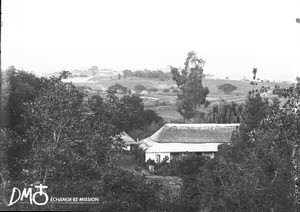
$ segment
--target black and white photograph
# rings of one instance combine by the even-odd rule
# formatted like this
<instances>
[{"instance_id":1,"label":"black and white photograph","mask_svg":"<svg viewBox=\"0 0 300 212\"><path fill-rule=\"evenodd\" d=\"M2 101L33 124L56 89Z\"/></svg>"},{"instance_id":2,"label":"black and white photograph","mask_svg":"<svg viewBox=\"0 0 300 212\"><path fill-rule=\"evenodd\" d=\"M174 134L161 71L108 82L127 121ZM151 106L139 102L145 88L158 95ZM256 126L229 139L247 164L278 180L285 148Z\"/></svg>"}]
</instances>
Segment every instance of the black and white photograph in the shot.
<instances>
[{"instance_id":1,"label":"black and white photograph","mask_svg":"<svg viewBox=\"0 0 300 212\"><path fill-rule=\"evenodd\" d=\"M0 146L0 211L85 211L118 212L300 212L300 0L77 0L1 0Z\"/></svg>"}]
</instances>

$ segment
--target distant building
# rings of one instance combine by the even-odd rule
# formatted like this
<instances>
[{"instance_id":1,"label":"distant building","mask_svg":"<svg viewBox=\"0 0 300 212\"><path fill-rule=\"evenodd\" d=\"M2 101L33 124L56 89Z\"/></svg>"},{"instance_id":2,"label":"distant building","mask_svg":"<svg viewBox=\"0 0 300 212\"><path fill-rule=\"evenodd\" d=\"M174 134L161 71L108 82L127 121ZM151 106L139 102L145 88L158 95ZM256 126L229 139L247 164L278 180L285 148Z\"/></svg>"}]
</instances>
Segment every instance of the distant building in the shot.
<instances>
[{"instance_id":1,"label":"distant building","mask_svg":"<svg viewBox=\"0 0 300 212\"><path fill-rule=\"evenodd\" d=\"M148 96L150 94L148 92L144 90L144 92L143 90L140 94L144 96Z\"/></svg>"},{"instance_id":2,"label":"distant building","mask_svg":"<svg viewBox=\"0 0 300 212\"><path fill-rule=\"evenodd\" d=\"M208 79L218 79L218 77L211 74L204 74L205 78Z\"/></svg>"},{"instance_id":3,"label":"distant building","mask_svg":"<svg viewBox=\"0 0 300 212\"><path fill-rule=\"evenodd\" d=\"M137 144L134 139L130 137L127 133L123 131L124 132L121 132L119 136L121 140L122 140L125 145L126 146L122 149L129 151L132 150L134 145L138 145Z\"/></svg>"},{"instance_id":4,"label":"distant building","mask_svg":"<svg viewBox=\"0 0 300 212\"><path fill-rule=\"evenodd\" d=\"M166 124L164 126L151 136L139 142L139 147L144 151L145 155L145 162L149 159L151 159L158 163L162 162L165 157L169 158L168 162L173 159L177 159L190 153L194 153L200 155L207 155L213 158L218 150L218 146L223 143L229 143L233 131L239 127L239 124Z\"/></svg>"},{"instance_id":5,"label":"distant building","mask_svg":"<svg viewBox=\"0 0 300 212\"><path fill-rule=\"evenodd\" d=\"M75 77L77 78L72 78L62 79L62 82L66 82L77 83L86 83L90 81L93 77Z\"/></svg>"}]
</instances>

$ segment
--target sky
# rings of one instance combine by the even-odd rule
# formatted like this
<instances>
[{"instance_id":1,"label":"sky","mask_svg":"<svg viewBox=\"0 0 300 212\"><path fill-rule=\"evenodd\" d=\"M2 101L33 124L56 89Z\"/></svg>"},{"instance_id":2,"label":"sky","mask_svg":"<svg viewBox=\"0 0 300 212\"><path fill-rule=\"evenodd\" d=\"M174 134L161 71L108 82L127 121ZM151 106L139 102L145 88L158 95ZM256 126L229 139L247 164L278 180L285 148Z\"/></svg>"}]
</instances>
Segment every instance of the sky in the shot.
<instances>
[{"instance_id":1,"label":"sky","mask_svg":"<svg viewBox=\"0 0 300 212\"><path fill-rule=\"evenodd\" d=\"M206 61L204 72L224 78L236 79L251 78L253 67L258 69L257 77L261 79L294 81L296 77L300 75L300 24L295 21L300 15L300 0L294 0L150 0L23 0L2 0L1 55L1 69L5 70L12 64L15 68L38 74L56 72L63 70L86 69L92 66L117 70L167 69L169 66L182 67L189 51L195 51L198 57Z\"/></svg>"}]
</instances>

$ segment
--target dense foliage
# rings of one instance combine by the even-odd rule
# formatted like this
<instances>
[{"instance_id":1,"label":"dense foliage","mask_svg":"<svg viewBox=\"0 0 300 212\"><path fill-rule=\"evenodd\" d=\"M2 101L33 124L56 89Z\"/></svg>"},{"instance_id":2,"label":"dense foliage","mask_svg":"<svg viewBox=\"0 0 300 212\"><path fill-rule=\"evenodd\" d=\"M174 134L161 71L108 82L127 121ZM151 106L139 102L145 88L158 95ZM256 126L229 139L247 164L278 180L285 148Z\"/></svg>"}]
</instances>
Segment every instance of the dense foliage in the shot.
<instances>
[{"instance_id":1,"label":"dense foliage","mask_svg":"<svg viewBox=\"0 0 300 212\"><path fill-rule=\"evenodd\" d=\"M203 120L203 122L208 123L240 123L242 119L242 115L244 108L244 104L240 104L232 101L233 102L228 102L224 100L222 100L217 104L211 104L207 107L207 111L204 115Z\"/></svg>"},{"instance_id":2,"label":"dense foliage","mask_svg":"<svg viewBox=\"0 0 300 212\"><path fill-rule=\"evenodd\" d=\"M137 92L141 92L147 89L146 88L144 85L138 84L134 86L134 90L139 91Z\"/></svg>"},{"instance_id":3,"label":"dense foliage","mask_svg":"<svg viewBox=\"0 0 300 212\"><path fill-rule=\"evenodd\" d=\"M20 71L16 70L12 65L7 71L1 73L2 77L1 96L1 127L5 127L14 131L21 135L25 130L24 121L21 115L24 111L23 103L29 102L34 100L38 96L38 92L42 87L42 82L47 80L43 78L39 78L32 74L28 73L24 71Z\"/></svg>"},{"instance_id":4,"label":"dense foliage","mask_svg":"<svg viewBox=\"0 0 300 212\"><path fill-rule=\"evenodd\" d=\"M299 178L299 139L300 135L299 120L299 100L300 85L286 89L275 88L274 93L287 98L281 108L278 99L274 99L270 101L261 98L259 93L253 93L248 97L243 114L240 130L233 132L231 144L224 144L219 146L219 151L216 158L208 161L198 172L197 176L190 184L199 190L192 196L186 198L194 203L194 209L205 209L211 211L296 211L296 205L295 201L296 197L295 184L294 180ZM188 189L190 186L185 185L183 190Z\"/></svg>"},{"instance_id":5,"label":"dense foliage","mask_svg":"<svg viewBox=\"0 0 300 212\"><path fill-rule=\"evenodd\" d=\"M121 84L116 83L108 88L110 89L108 90L114 90L118 92L119 93L125 93L125 95L128 91L127 87L121 85Z\"/></svg>"},{"instance_id":6,"label":"dense foliage","mask_svg":"<svg viewBox=\"0 0 300 212\"><path fill-rule=\"evenodd\" d=\"M1 158L1 199L7 203L7 193L11 191L12 186L26 187L30 184L37 184L41 183L48 186L47 193L51 196L93 196L100 197L101 201L98 205L90 205L88 209L101 210L148 210L156 207L158 200L157 194L161 185L155 181L147 180L142 173L126 171L114 164L124 144L117 137L123 130L135 128L135 120L142 126L149 124L154 120L159 119L153 111L144 110L141 100L137 97L124 96L121 100L115 96L114 91L109 90L105 100L98 96L91 97L88 101L84 101L84 93L71 83L63 83L61 79L67 77L68 73L64 72L58 77L53 77L49 79L40 79L25 72L15 70L11 77L17 78L16 87L12 86L14 81L10 82L6 98L19 97L19 102L5 102L20 108L16 123L22 123L23 132L19 133L14 127L1 129L1 150L3 154ZM28 79L36 79L39 87L35 94L35 98L27 99L24 95L32 91ZM43 209L60 210L74 209L78 206L64 206L49 204ZM35 210L34 206L21 206L17 204L8 209ZM17 86L19 82L29 89L22 91L18 90ZM140 116L145 117L145 121L136 119ZM21 153L22 157L17 154Z\"/></svg>"}]
</instances>

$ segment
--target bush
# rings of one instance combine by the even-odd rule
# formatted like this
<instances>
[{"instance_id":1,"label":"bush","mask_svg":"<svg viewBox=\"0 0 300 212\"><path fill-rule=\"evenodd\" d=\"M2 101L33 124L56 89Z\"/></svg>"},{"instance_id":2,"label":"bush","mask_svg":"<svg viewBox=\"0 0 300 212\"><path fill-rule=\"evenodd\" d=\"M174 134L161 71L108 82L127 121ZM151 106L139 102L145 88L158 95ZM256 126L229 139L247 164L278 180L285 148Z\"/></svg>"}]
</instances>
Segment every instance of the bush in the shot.
<instances>
[{"instance_id":1,"label":"bush","mask_svg":"<svg viewBox=\"0 0 300 212\"><path fill-rule=\"evenodd\" d=\"M157 92L159 90L156 88L149 88L148 91L153 92Z\"/></svg>"},{"instance_id":2,"label":"bush","mask_svg":"<svg viewBox=\"0 0 300 212\"><path fill-rule=\"evenodd\" d=\"M217 87L218 89L226 94L230 94L232 92L237 89L237 86L231 85L233 84L226 83L222 85L218 85Z\"/></svg>"},{"instance_id":3,"label":"bush","mask_svg":"<svg viewBox=\"0 0 300 212\"><path fill-rule=\"evenodd\" d=\"M160 176L171 176L170 173L170 169L169 165L165 165L167 166L163 166L160 168L155 169L154 174Z\"/></svg>"},{"instance_id":4,"label":"bush","mask_svg":"<svg viewBox=\"0 0 300 212\"><path fill-rule=\"evenodd\" d=\"M146 162L147 167L148 166L151 165L155 165L156 164L154 160L150 159L149 158Z\"/></svg>"},{"instance_id":5,"label":"bush","mask_svg":"<svg viewBox=\"0 0 300 212\"><path fill-rule=\"evenodd\" d=\"M156 167L154 174L156 175L163 176L176 176L180 175L178 173L177 163L178 164L177 160L172 160L171 162L164 165L159 166L161 167Z\"/></svg>"},{"instance_id":6,"label":"bush","mask_svg":"<svg viewBox=\"0 0 300 212\"><path fill-rule=\"evenodd\" d=\"M163 92L165 92L165 93L170 91L168 90L170 89L165 88L164 90L163 88Z\"/></svg>"},{"instance_id":7,"label":"bush","mask_svg":"<svg viewBox=\"0 0 300 212\"><path fill-rule=\"evenodd\" d=\"M146 90L146 87L140 84L137 84L134 88L135 90L140 92Z\"/></svg>"},{"instance_id":8,"label":"bush","mask_svg":"<svg viewBox=\"0 0 300 212\"><path fill-rule=\"evenodd\" d=\"M115 83L115 84L109 87L108 89L117 91L119 93L127 93L127 89L128 91L127 87L120 85L122 84Z\"/></svg>"},{"instance_id":9,"label":"bush","mask_svg":"<svg viewBox=\"0 0 300 212\"><path fill-rule=\"evenodd\" d=\"M176 165L178 174L182 176L183 175L190 176L199 174L201 171L201 167L205 165L205 164L209 159L210 158L201 155L191 154L190 155L183 157L180 159L176 161Z\"/></svg>"}]
</instances>

